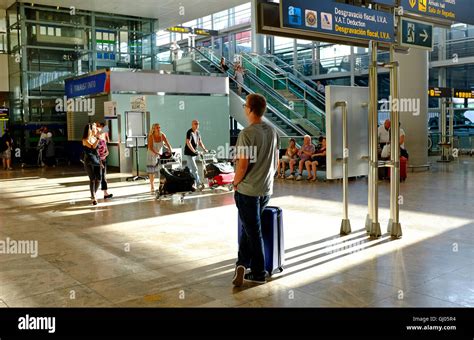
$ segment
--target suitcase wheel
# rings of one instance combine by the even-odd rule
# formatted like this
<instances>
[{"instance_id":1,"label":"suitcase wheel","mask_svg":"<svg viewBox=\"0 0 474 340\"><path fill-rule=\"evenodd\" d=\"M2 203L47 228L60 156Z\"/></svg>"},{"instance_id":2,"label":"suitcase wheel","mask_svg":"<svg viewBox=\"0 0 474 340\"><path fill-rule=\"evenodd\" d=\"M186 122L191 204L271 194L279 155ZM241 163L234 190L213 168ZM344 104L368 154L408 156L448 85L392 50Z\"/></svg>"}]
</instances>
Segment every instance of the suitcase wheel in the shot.
<instances>
[{"instance_id":1,"label":"suitcase wheel","mask_svg":"<svg viewBox=\"0 0 474 340\"><path fill-rule=\"evenodd\" d=\"M278 268L280 273L283 272L283 267L280 267Z\"/></svg>"},{"instance_id":2,"label":"suitcase wheel","mask_svg":"<svg viewBox=\"0 0 474 340\"><path fill-rule=\"evenodd\" d=\"M233 185L231 184L228 185L229 191L233 191Z\"/></svg>"}]
</instances>

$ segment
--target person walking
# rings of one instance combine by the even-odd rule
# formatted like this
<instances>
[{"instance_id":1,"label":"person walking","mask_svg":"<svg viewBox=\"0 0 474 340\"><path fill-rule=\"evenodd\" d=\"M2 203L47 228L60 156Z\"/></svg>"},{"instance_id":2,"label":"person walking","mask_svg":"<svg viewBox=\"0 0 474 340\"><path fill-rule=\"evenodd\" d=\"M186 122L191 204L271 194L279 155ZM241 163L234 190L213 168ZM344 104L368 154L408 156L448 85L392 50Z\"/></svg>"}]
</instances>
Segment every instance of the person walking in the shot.
<instances>
[{"instance_id":1,"label":"person walking","mask_svg":"<svg viewBox=\"0 0 474 340\"><path fill-rule=\"evenodd\" d=\"M93 205L97 205L96 193L99 187L101 173L100 168L100 159L98 154L97 149L99 143L99 139L97 135L97 127L95 123L85 125L83 134L82 141L84 156L84 168L88 175L90 182L89 184L92 202Z\"/></svg>"},{"instance_id":2,"label":"person walking","mask_svg":"<svg viewBox=\"0 0 474 340\"><path fill-rule=\"evenodd\" d=\"M158 162L161 156L163 145L167 147L171 154L172 148L170 144L167 139L166 135L162 132L159 123L154 123L151 128L148 136L147 155L147 173L150 179L151 193L155 195L155 190L154 185L155 175L159 175L159 166Z\"/></svg>"},{"instance_id":3,"label":"person walking","mask_svg":"<svg viewBox=\"0 0 474 340\"><path fill-rule=\"evenodd\" d=\"M199 121L193 119L191 129L188 130L186 134L186 140L184 152L184 158L188 167L190 171L194 176L196 180L195 184L197 189L201 190L204 188L204 184L202 183L198 172L198 168L196 162L196 157L198 154L198 149L199 145L205 152L209 152L204 145L199 131Z\"/></svg>"},{"instance_id":4,"label":"person walking","mask_svg":"<svg viewBox=\"0 0 474 340\"><path fill-rule=\"evenodd\" d=\"M325 86L321 83L322 82L318 80L316 84L317 84L317 90L320 94L325 95Z\"/></svg>"},{"instance_id":5,"label":"person walking","mask_svg":"<svg viewBox=\"0 0 474 340\"><path fill-rule=\"evenodd\" d=\"M45 163L46 159L46 150L48 138L53 136L48 132L48 128L46 126L42 126L38 131L40 135L37 148L38 150L38 166L43 167L47 166L46 165Z\"/></svg>"},{"instance_id":6,"label":"person walking","mask_svg":"<svg viewBox=\"0 0 474 340\"><path fill-rule=\"evenodd\" d=\"M255 283L266 283L266 273L264 267L265 257L261 226L261 217L264 209L267 205L273 192L274 175L276 170L279 156L279 138L275 129L263 122L262 118L266 110L266 100L261 94L249 94L244 105L246 117L250 125L240 132L236 146L236 171L233 185L235 190L234 198L242 224L243 230L239 243L238 257L232 284L237 287L242 285L244 280ZM250 159L251 154L257 155L255 158ZM246 269L250 267L250 272L246 274Z\"/></svg>"},{"instance_id":7,"label":"person walking","mask_svg":"<svg viewBox=\"0 0 474 340\"><path fill-rule=\"evenodd\" d=\"M7 127L4 132L0 140L0 154L2 158L3 169L6 170L14 170L11 166L11 154L13 146L13 140L10 133L9 128Z\"/></svg>"},{"instance_id":8,"label":"person walking","mask_svg":"<svg viewBox=\"0 0 474 340\"><path fill-rule=\"evenodd\" d=\"M237 92L239 96L242 94L242 86L244 83L244 71L243 67L240 64L236 66L235 73L235 79L237 83L237 88L238 86Z\"/></svg>"},{"instance_id":9,"label":"person walking","mask_svg":"<svg viewBox=\"0 0 474 340\"><path fill-rule=\"evenodd\" d=\"M107 174L107 165L106 159L109 154L107 143L108 136L105 130L105 123L99 121L96 125L98 130L98 134L99 142L97 149L100 160L100 165L101 185L101 189L104 195L104 199L108 199L113 197L113 194L108 194L108 185L106 176Z\"/></svg>"},{"instance_id":10,"label":"person walking","mask_svg":"<svg viewBox=\"0 0 474 340\"><path fill-rule=\"evenodd\" d=\"M55 167L56 165L55 150L55 145L53 140L53 136L51 132L48 132L47 127L46 129L47 134L46 137L46 141L44 154L45 158L44 159L44 163L49 167Z\"/></svg>"},{"instance_id":11,"label":"person walking","mask_svg":"<svg viewBox=\"0 0 474 340\"><path fill-rule=\"evenodd\" d=\"M222 73L227 74L227 72L229 69L229 67L227 65L224 57L222 57L220 61L220 68Z\"/></svg>"}]
</instances>

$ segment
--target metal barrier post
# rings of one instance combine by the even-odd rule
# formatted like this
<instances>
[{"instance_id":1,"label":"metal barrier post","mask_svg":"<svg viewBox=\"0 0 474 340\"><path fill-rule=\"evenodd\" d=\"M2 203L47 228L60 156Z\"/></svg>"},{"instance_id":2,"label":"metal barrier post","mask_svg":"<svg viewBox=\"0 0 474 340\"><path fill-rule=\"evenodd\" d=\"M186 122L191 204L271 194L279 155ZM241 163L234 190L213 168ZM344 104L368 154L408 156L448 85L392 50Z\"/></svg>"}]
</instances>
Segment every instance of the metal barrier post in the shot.
<instances>
[{"instance_id":1,"label":"metal barrier post","mask_svg":"<svg viewBox=\"0 0 474 340\"><path fill-rule=\"evenodd\" d=\"M347 235L351 233L351 228L350 221L348 215L348 180L349 174L348 161L349 157L348 140L347 112L347 101L336 102L336 107L341 107L342 115L343 146L343 218L341 224L340 235Z\"/></svg>"},{"instance_id":2,"label":"metal barrier post","mask_svg":"<svg viewBox=\"0 0 474 340\"><path fill-rule=\"evenodd\" d=\"M391 159L390 194L390 219L388 225L388 231L391 235L392 238L400 238L402 235L401 225L399 221L399 203L400 181L400 141L399 110L392 105L391 106ZM389 64L390 74L390 89L392 100L399 100L399 87L398 70L399 66L398 62L394 61L394 50L392 46L390 49L391 63Z\"/></svg>"},{"instance_id":3,"label":"metal barrier post","mask_svg":"<svg viewBox=\"0 0 474 340\"><path fill-rule=\"evenodd\" d=\"M453 158L454 138L454 114L455 116L454 109L454 102L452 98L450 98L449 101L449 111L450 115L449 124L449 145L450 143L448 150L449 150L448 155L448 160L452 160Z\"/></svg>"},{"instance_id":4,"label":"metal barrier post","mask_svg":"<svg viewBox=\"0 0 474 340\"><path fill-rule=\"evenodd\" d=\"M449 156L447 153L446 149L448 143L447 142L446 130L447 128L446 124L447 114L447 101L446 99L442 99L440 118L439 127L441 135L441 143L438 144L441 146L441 159L437 162L449 162Z\"/></svg>"},{"instance_id":5,"label":"metal barrier post","mask_svg":"<svg viewBox=\"0 0 474 340\"><path fill-rule=\"evenodd\" d=\"M378 123L378 78L377 80L378 68L377 56L378 48L378 43L374 41L370 41L371 60L369 74L369 89L370 93L369 100L369 113L371 126L369 128L369 132L371 135L369 150L370 150L370 170L372 177L371 190L369 190L371 197L369 198L369 202L371 223L369 233L371 238L377 238L382 235L379 221L378 220Z\"/></svg>"}]
</instances>

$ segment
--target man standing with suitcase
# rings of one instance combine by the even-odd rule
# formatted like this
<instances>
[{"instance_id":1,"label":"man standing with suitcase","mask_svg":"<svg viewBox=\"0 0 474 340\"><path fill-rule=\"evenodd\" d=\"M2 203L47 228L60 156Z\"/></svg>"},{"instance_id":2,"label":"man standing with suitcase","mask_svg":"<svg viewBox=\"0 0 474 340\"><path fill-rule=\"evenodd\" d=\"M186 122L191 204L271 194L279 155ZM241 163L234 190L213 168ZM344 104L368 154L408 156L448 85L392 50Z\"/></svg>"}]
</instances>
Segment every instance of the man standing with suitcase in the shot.
<instances>
[{"instance_id":1,"label":"man standing with suitcase","mask_svg":"<svg viewBox=\"0 0 474 340\"><path fill-rule=\"evenodd\" d=\"M257 283L266 283L264 248L261 225L261 217L264 209L267 205L273 190L273 181L278 161L278 152L279 138L275 130L261 120L266 110L266 99L260 94L250 94L247 98L244 107L249 126L240 132L236 146L236 168L234 182L235 200L243 230L239 243L238 259L236 265L235 274L232 282L234 286L241 286L245 280ZM252 271L245 273L247 268Z\"/></svg>"}]
</instances>

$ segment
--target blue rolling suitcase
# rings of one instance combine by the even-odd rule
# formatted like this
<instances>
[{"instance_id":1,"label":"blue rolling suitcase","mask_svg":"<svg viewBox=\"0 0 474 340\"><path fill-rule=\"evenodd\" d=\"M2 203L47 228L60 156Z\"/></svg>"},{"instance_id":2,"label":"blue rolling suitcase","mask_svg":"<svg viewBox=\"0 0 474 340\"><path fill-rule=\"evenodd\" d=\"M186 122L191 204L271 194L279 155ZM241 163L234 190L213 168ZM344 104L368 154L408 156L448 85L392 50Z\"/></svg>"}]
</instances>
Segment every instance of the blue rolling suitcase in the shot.
<instances>
[{"instance_id":1,"label":"blue rolling suitcase","mask_svg":"<svg viewBox=\"0 0 474 340\"><path fill-rule=\"evenodd\" d=\"M267 206L264 210L262 216L262 233L264 246L265 260L265 269L270 275L283 271L284 257L284 248L283 225L282 209L278 207ZM243 229L242 224L239 217L238 224L238 240L240 240Z\"/></svg>"}]
</instances>

